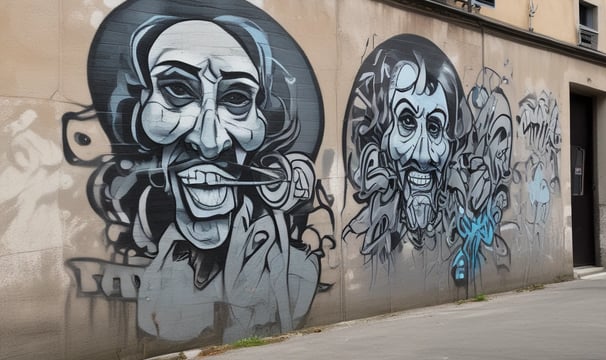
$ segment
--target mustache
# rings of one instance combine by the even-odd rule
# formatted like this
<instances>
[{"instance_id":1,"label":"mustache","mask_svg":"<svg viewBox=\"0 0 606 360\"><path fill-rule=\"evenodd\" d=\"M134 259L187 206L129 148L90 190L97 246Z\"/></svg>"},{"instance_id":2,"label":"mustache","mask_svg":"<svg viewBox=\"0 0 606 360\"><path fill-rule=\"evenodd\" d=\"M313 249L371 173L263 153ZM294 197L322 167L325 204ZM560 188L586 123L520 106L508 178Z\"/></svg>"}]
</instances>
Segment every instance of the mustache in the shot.
<instances>
[{"instance_id":1,"label":"mustache","mask_svg":"<svg viewBox=\"0 0 606 360\"><path fill-rule=\"evenodd\" d=\"M425 166L421 166L417 160L413 159L409 159L406 163L400 165L399 168L402 170L409 171L428 172L432 172L441 173L441 171L438 167L438 166L432 163L429 164Z\"/></svg>"}]
</instances>

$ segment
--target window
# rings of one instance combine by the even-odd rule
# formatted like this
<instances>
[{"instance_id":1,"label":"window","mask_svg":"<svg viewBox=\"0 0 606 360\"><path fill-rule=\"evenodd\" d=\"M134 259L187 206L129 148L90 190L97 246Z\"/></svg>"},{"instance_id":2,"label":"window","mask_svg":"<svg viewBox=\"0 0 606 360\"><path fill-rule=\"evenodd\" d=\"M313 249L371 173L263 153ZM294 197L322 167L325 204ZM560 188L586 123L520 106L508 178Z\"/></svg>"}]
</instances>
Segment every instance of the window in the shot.
<instances>
[{"instance_id":1,"label":"window","mask_svg":"<svg viewBox=\"0 0 606 360\"><path fill-rule=\"evenodd\" d=\"M589 3L580 0L579 5L579 21L580 25L582 25L591 29L597 30L597 7Z\"/></svg>"},{"instance_id":2,"label":"window","mask_svg":"<svg viewBox=\"0 0 606 360\"><path fill-rule=\"evenodd\" d=\"M495 4L496 0L472 0L472 5L482 7L482 6L495 8Z\"/></svg>"},{"instance_id":3,"label":"window","mask_svg":"<svg viewBox=\"0 0 606 360\"><path fill-rule=\"evenodd\" d=\"M579 3L579 23L578 44L581 46L596 49L597 47L598 36L597 27L598 22L597 19L597 6L581 0Z\"/></svg>"}]
</instances>

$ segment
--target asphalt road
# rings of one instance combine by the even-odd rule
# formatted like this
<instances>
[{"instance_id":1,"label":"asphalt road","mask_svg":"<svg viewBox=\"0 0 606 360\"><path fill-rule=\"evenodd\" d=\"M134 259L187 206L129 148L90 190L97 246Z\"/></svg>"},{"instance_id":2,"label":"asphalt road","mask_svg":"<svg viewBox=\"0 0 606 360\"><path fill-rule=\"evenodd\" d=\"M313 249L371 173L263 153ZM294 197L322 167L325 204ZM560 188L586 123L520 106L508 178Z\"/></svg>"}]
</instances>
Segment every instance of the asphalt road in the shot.
<instances>
[{"instance_id":1,"label":"asphalt road","mask_svg":"<svg viewBox=\"0 0 606 360\"><path fill-rule=\"evenodd\" d=\"M444 305L403 312L381 317L344 323L329 327L318 333L293 336L282 342L262 346L231 350L223 354L204 357L197 356L197 351L187 352L188 358L213 360L300 359L328 360L359 359L483 360L487 359L606 360L606 272L580 280L548 285L543 289L521 292L514 292L489 296L487 301Z\"/></svg>"}]
</instances>

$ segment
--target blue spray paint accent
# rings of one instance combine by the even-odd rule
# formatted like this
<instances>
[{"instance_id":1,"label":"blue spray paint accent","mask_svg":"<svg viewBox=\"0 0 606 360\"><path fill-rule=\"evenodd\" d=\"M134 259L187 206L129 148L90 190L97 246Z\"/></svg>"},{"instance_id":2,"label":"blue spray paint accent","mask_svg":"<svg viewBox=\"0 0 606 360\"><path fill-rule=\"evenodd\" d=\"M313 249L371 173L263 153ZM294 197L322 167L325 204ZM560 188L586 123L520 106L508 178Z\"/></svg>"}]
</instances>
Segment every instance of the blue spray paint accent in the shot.
<instances>
[{"instance_id":1,"label":"blue spray paint accent","mask_svg":"<svg viewBox=\"0 0 606 360\"><path fill-rule=\"evenodd\" d=\"M492 211L487 210L493 206L489 206L476 217L470 217L465 215L463 209L460 209L460 217L457 222L457 232L463 240L463 243L456 253L452 261L452 273L455 281L458 282L475 279L475 273L479 270L481 261L483 257L481 251L481 245L492 246L494 239L497 223L491 215Z\"/></svg>"}]
</instances>

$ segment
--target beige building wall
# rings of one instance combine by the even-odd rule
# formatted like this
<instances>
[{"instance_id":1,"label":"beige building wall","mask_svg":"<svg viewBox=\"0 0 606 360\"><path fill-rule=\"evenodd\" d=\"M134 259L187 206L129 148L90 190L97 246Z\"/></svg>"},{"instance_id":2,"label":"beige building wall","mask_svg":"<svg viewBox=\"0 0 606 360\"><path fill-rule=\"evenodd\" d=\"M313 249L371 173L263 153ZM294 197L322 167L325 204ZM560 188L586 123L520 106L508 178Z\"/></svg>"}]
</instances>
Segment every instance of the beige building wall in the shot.
<instances>
[{"instance_id":1,"label":"beige building wall","mask_svg":"<svg viewBox=\"0 0 606 360\"><path fill-rule=\"evenodd\" d=\"M510 1L497 1L495 8L483 7L475 12L480 15L503 22L510 25L574 45L578 45L579 13L579 0L514 0ZM589 0L584 3L596 6L596 17L598 25L606 17L606 3L602 0ZM605 42L598 34L598 45L597 50L602 52L606 51ZM597 28L598 33L603 29Z\"/></svg>"},{"instance_id":2,"label":"beige building wall","mask_svg":"<svg viewBox=\"0 0 606 360\"><path fill-rule=\"evenodd\" d=\"M578 7L578 0L561 0L557 1L533 0L531 5L531 0L514 0L516 1L498 2L495 8L484 7L479 10L479 14L507 23L522 29L528 30L532 27L534 32L573 44L577 43ZM534 16L530 18L531 6L534 6Z\"/></svg>"},{"instance_id":3,"label":"beige building wall","mask_svg":"<svg viewBox=\"0 0 606 360\"><path fill-rule=\"evenodd\" d=\"M579 0L513 0L511 1L497 1L495 7L483 6L473 9L474 14L501 22L519 29L528 31L577 46L579 42ZM605 14L605 4L603 0L588 0L583 2L590 6L595 6L596 31L598 32L598 41L597 50L603 53L606 49L604 42L599 35L600 30L598 24L603 21ZM467 11L460 1L446 0L445 4Z\"/></svg>"},{"instance_id":4,"label":"beige building wall","mask_svg":"<svg viewBox=\"0 0 606 360\"><path fill-rule=\"evenodd\" d=\"M312 67L320 90L324 117L323 135L312 167L331 203L307 214L306 224L334 238L334 247L307 232L301 239L312 248L320 247L324 254L319 260L318 280L323 290L313 294L305 319L298 326L307 327L462 299L481 293L490 293L561 280L572 276L572 251L569 95L572 90L596 97L596 138L606 132L603 122L606 86L605 59L585 61L528 41L522 41L499 32L448 21L405 7L396 7L382 1L351 0L249 0L276 21L296 41ZM87 60L90 44L103 19L123 1L117 0L5 0L0 17L0 41L4 55L0 59L1 194L0 271L0 358L20 359L138 358L225 341L223 331L233 319L215 317L215 328L190 339L176 341L147 334L138 323L145 300L86 294L83 289L97 289L101 278L89 278L81 284L70 260L83 261L91 272L118 271L115 265L124 259L113 251L112 240L126 225L112 225L92 208L87 194L101 184L88 182L98 165L76 166L67 163L62 135L62 116L92 104L87 83ZM456 183L453 175L444 178L450 189L461 188L468 204L485 195L493 205L465 218L454 206L439 226L423 229L425 242L419 247L410 240L395 242L384 260L361 253L366 232L347 236L347 230L372 203L357 197L348 155L357 151L352 139L351 105L356 103L353 88L385 41L402 34L414 34L433 43L451 63L464 93L458 101L471 104L478 85L488 86L499 105L508 107L501 133L507 146L495 145L494 122L483 119L480 108L468 115L480 141L460 138L458 150L470 163L447 164L465 180ZM578 12L576 1L535 0L534 32L575 45ZM112 159L112 143L99 123L95 120L71 124L67 134L86 133L90 145L79 145L69 136L68 140L81 160ZM524 29L528 27L527 0L506 7L499 0L497 10L481 9L480 14ZM465 273L467 283L456 281L454 265L458 250L476 241L478 265ZM606 167L603 144L597 142L596 157L600 229L606 221L606 184L602 173ZM525 120L549 127L550 145L546 147L527 133ZM171 289L171 301L182 301L186 290L167 283L157 291ZM508 160L499 176L482 169L498 168L495 158ZM471 222L476 230L465 235L456 221ZM141 272L153 266L153 259L138 260ZM606 256L604 236L600 230L601 259ZM429 61L440 54L434 51L418 55ZM275 323L263 335L285 330ZM595 0L601 16L606 4ZM409 226L401 215L399 229ZM423 41L416 38L408 45L417 46ZM391 192L404 193L401 188L391 187ZM553 153L557 167L547 159ZM222 304L212 308L219 315ZM118 292L120 282L110 285ZM391 66L383 70L393 76ZM360 222L368 228L376 224Z\"/></svg>"}]
</instances>

